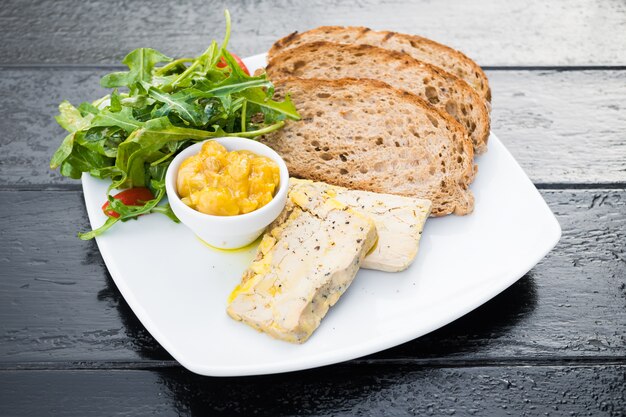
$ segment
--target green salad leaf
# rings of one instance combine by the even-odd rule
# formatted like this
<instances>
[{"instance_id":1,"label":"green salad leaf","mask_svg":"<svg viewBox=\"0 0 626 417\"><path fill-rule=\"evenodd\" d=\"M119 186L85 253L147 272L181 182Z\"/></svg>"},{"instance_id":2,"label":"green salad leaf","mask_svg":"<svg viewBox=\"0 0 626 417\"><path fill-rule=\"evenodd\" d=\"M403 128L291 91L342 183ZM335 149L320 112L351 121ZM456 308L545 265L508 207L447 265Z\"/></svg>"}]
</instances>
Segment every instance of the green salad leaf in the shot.
<instances>
[{"instance_id":1,"label":"green salad leaf","mask_svg":"<svg viewBox=\"0 0 626 417\"><path fill-rule=\"evenodd\" d=\"M144 123L137 120L133 117L132 109L128 107L123 107L119 111L115 112L110 109L105 109L99 112L93 119L91 123L91 127L119 127L129 134L142 127Z\"/></svg>"},{"instance_id":2,"label":"green salad leaf","mask_svg":"<svg viewBox=\"0 0 626 417\"><path fill-rule=\"evenodd\" d=\"M82 239L90 239L99 235L118 222L123 222L145 214L159 212L177 221L168 204L161 204L165 194L165 174L171 161L179 152L196 142L214 137L235 136L252 138L281 128L287 119L299 120L300 116L288 95L282 102L274 99L274 87L264 74L256 76L247 74L227 50L231 27L230 14L225 10L226 34L221 45L214 40L199 57L173 59L151 48L139 48L129 53L122 62L129 70L108 74L101 78L100 86L113 89L111 93L90 103L86 102L76 107L66 101L60 103L57 123L69 132L51 158L50 169L59 168L62 175L78 180L83 173L112 181L105 200L109 200L109 208L120 216L110 217L100 228L78 235ZM155 198L135 206L127 205L110 195L113 190L133 187L149 187Z\"/></svg>"},{"instance_id":3,"label":"green salad leaf","mask_svg":"<svg viewBox=\"0 0 626 417\"><path fill-rule=\"evenodd\" d=\"M162 62L170 62L172 59L153 49L149 48L138 48L131 52L123 59L122 63L129 67L129 72L117 72L105 75L101 80L101 86L106 88L123 87L127 87L131 89L141 87L143 83L151 84L152 78L152 73L156 64Z\"/></svg>"}]
</instances>

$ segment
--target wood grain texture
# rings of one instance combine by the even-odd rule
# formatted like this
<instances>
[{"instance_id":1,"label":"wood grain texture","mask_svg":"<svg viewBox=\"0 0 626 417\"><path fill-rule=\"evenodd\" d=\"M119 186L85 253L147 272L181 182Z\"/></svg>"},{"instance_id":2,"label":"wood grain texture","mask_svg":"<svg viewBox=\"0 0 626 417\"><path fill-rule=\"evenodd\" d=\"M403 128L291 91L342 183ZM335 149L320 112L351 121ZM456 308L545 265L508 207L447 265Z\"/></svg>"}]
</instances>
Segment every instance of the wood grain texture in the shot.
<instances>
[{"instance_id":1,"label":"wood grain texture","mask_svg":"<svg viewBox=\"0 0 626 417\"><path fill-rule=\"evenodd\" d=\"M488 71L493 91L492 129L505 144L535 183L566 183L588 184L626 182L626 71ZM77 105L82 101L95 99L105 94L105 90L99 87L99 79L108 70L80 69L0 69L0 112L6 115L0 121L0 185L37 186L77 183L61 177L48 169L49 159L64 136L64 132L54 121L58 103L65 99Z\"/></svg>"},{"instance_id":2,"label":"wood grain texture","mask_svg":"<svg viewBox=\"0 0 626 417\"><path fill-rule=\"evenodd\" d=\"M316 415L350 416L361 415L384 416L415 415L593 415L619 416L626 412L624 390L626 366L573 367L569 366L436 368L372 366L358 368L336 366L297 373L247 378L212 378L200 377L181 369L110 371L46 371L0 372L0 414L8 417L21 415L46 416L85 416L116 415L120 416L177 415L201 416L210 415L258 415L281 416Z\"/></svg>"},{"instance_id":3,"label":"wood grain texture","mask_svg":"<svg viewBox=\"0 0 626 417\"><path fill-rule=\"evenodd\" d=\"M535 183L565 183L626 182L626 71L544 72L510 71L489 71L488 75L493 93L492 112L492 130L503 142Z\"/></svg>"},{"instance_id":4,"label":"wood grain texture","mask_svg":"<svg viewBox=\"0 0 626 417\"><path fill-rule=\"evenodd\" d=\"M407 360L412 363L453 363L506 361L519 364L538 359L623 358L626 353L626 190L543 190L543 194L562 225L563 237L557 247L518 283L479 309L437 332L373 356L365 360ZM95 243L78 241L74 234L88 227L81 193L70 191L0 191L1 266L0 281L0 368L40 362L58 362L74 367L92 367L98 361L150 363L170 359L139 323L108 275Z\"/></svg>"},{"instance_id":5,"label":"wood grain texture","mask_svg":"<svg viewBox=\"0 0 626 417\"><path fill-rule=\"evenodd\" d=\"M225 5L230 8L233 19L232 51L247 55L266 51L274 41L296 30L302 31L322 25L361 25L423 35L461 50L482 65L626 65L626 37L616 35L626 32L626 4L620 0L576 0L505 2L486 0L475 1L451 0L444 2L397 0L364 0L357 2L343 2L335 0L317 0L304 2L292 0L232 1L227 3L198 0L183 2L144 0L126 3L96 1L66 0L51 2L40 0L5 0L0 11L0 62L25 64L40 63L118 63L125 54L136 47L154 47L171 56L200 54L212 39L222 39L224 28L222 10Z\"/></svg>"},{"instance_id":6,"label":"wood grain texture","mask_svg":"<svg viewBox=\"0 0 626 417\"><path fill-rule=\"evenodd\" d=\"M0 256L1 273L0 284L0 356L9 361L30 360L57 361L76 361L92 358L109 358L113 360L135 360L140 358L161 359L170 357L154 340L139 322L119 293L108 273L95 242L82 242L76 236L77 232L87 230L89 226L82 194L78 192L16 192L0 192L0 219L3 249Z\"/></svg>"}]
</instances>

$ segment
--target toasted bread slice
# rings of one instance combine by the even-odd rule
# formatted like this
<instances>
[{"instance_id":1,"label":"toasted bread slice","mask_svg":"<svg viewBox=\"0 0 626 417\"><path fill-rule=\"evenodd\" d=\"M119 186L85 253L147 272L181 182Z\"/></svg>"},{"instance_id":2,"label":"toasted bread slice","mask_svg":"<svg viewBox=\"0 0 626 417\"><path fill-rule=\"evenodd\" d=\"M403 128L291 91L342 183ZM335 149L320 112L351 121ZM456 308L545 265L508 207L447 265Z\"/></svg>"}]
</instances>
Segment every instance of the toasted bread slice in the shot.
<instances>
[{"instance_id":1,"label":"toasted bread slice","mask_svg":"<svg viewBox=\"0 0 626 417\"><path fill-rule=\"evenodd\" d=\"M378 240L374 248L368 252L361 266L363 268L391 272L403 271L410 266L416 257L419 249L419 243L424 225L430 213L432 203L428 200L410 197L356 190L352 190L342 187L334 186L321 182L290 178L290 195L302 194L311 195L318 193L332 198L365 215L374 221L378 235Z\"/></svg>"},{"instance_id":2,"label":"toasted bread slice","mask_svg":"<svg viewBox=\"0 0 626 417\"><path fill-rule=\"evenodd\" d=\"M327 41L340 43L365 44L376 46L395 51L406 53L416 59L436 66L458 77L468 83L487 102L491 102L491 93L487 78L481 68L472 60L460 52L449 47L419 36L385 31L374 31L365 27L323 26L301 33L295 32L277 41L270 50L268 56L270 60L281 51L307 43L318 41Z\"/></svg>"},{"instance_id":3,"label":"toasted bread slice","mask_svg":"<svg viewBox=\"0 0 626 417\"><path fill-rule=\"evenodd\" d=\"M375 243L377 236L375 224L369 217L351 209L318 189L312 188L290 193L287 207L265 233L257 251L256 257L229 298L227 313L234 319L243 322L276 338L295 343L302 343L310 337L330 308L336 303L352 282L365 256Z\"/></svg>"},{"instance_id":4,"label":"toasted bread slice","mask_svg":"<svg viewBox=\"0 0 626 417\"><path fill-rule=\"evenodd\" d=\"M474 199L469 187L475 172L472 143L462 126L449 115L438 110L413 94L396 89L380 81L365 79L317 80L288 79L280 81L279 90L288 91L302 117L300 121L287 121L284 128L263 136L259 140L276 150L286 162L291 175L355 189L423 198L433 201L432 215L467 214L472 211Z\"/></svg>"},{"instance_id":5,"label":"toasted bread slice","mask_svg":"<svg viewBox=\"0 0 626 417\"><path fill-rule=\"evenodd\" d=\"M416 60L405 54L368 45L341 44L319 41L290 48L273 56L266 69L268 76L272 79L295 77L302 78L336 79L343 78L368 78L383 81L394 87L413 93L443 111L447 112L466 128L473 142L475 153L482 153L486 151L490 125L488 108L485 103L472 88L456 77L429 64Z\"/></svg>"}]
</instances>

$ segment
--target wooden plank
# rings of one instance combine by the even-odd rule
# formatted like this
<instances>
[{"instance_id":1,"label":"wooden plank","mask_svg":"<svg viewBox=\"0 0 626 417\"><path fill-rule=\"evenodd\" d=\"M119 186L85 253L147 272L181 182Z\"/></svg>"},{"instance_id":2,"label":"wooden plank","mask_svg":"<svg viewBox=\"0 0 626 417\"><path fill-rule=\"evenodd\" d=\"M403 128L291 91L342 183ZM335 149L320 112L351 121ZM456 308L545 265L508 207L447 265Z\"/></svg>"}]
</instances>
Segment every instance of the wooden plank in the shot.
<instances>
[{"instance_id":1,"label":"wooden plank","mask_svg":"<svg viewBox=\"0 0 626 417\"><path fill-rule=\"evenodd\" d=\"M0 292L3 296L0 305L0 350L7 361L33 360L68 361L95 358L110 358L114 360L161 359L170 357L154 340L141 324L124 301L108 273L95 242L82 242L76 236L77 232L87 230L89 226L82 196L80 192L1 192L0 197L0 218L2 242Z\"/></svg>"},{"instance_id":2,"label":"wooden plank","mask_svg":"<svg viewBox=\"0 0 626 417\"><path fill-rule=\"evenodd\" d=\"M579 183L588 184L626 182L626 71L489 71L494 96L492 130L500 137L535 183ZM0 93L4 99L0 103L0 112L6 115L0 123L0 184L21 186L77 183L62 178L48 169L49 158L64 137L64 132L53 120L58 103L65 99L77 104L85 100L92 100L106 94L99 86L99 79L107 70L80 69L76 70L50 69L0 69Z\"/></svg>"},{"instance_id":3,"label":"wooden plank","mask_svg":"<svg viewBox=\"0 0 626 417\"><path fill-rule=\"evenodd\" d=\"M360 368L337 366L304 372L248 378L205 378L179 369L108 371L0 371L0 413L4 416L81 416L110 415L137 416L160 415L371 415L378 416L423 415L621 415L626 411L624 390L626 366L581 366L434 368L377 366Z\"/></svg>"},{"instance_id":4,"label":"wooden plank","mask_svg":"<svg viewBox=\"0 0 626 417\"><path fill-rule=\"evenodd\" d=\"M458 321L432 334L387 351L374 355L370 359L388 359L427 363L455 363L471 361L508 361L514 363L550 358L623 358L626 354L626 190L543 190L542 194L558 217L563 229L563 237L557 247L524 278L490 302ZM57 361L81 368L81 361L149 361L170 359L139 323L120 295L108 274L95 244L77 240L75 233L88 227L81 193L69 191L2 191L0 195L0 265L0 293L3 297L0 307L0 364L10 365Z\"/></svg>"},{"instance_id":5,"label":"wooden plank","mask_svg":"<svg viewBox=\"0 0 626 417\"><path fill-rule=\"evenodd\" d=\"M626 71L608 72L600 71L562 72L488 71L493 91L492 131L501 139L530 177L536 183L565 183L626 182Z\"/></svg>"},{"instance_id":6,"label":"wooden plank","mask_svg":"<svg viewBox=\"0 0 626 417\"><path fill-rule=\"evenodd\" d=\"M227 3L233 17L232 50L246 56L266 51L275 40L296 30L302 31L321 25L361 25L423 35L457 48L484 65L626 65L626 37L616 35L626 30L626 10L623 1L577 0L506 2L490 0L471 1L455 0L446 2L381 0L346 3L336 0L320 0L305 2L292 0L251 2L240 0ZM201 53L212 39L222 40L224 28L221 6L215 7L201 0L197 0L175 4L166 0L140 0L120 7L118 3L107 2L64 0L51 3L40 0L25 2L12 0L4 2L0 12L0 63L119 63L125 54L136 47L154 47L171 56L194 55Z\"/></svg>"}]
</instances>

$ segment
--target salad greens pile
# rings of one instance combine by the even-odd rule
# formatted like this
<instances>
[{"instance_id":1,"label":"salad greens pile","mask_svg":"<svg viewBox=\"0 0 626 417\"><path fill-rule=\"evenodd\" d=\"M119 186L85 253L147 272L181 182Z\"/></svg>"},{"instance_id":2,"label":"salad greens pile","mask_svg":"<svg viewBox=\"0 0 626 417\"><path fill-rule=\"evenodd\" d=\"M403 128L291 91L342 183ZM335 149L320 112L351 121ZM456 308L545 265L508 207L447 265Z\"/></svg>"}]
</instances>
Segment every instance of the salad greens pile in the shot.
<instances>
[{"instance_id":1,"label":"salad greens pile","mask_svg":"<svg viewBox=\"0 0 626 417\"><path fill-rule=\"evenodd\" d=\"M160 212L177 221L168 205L158 205L165 195L165 174L168 166L176 154L193 143L213 137L233 136L253 138L281 128L287 118L296 120L300 118L288 95L284 101L273 100L274 87L265 74L254 76L247 75L226 48L230 37L230 16L226 9L226 35L220 47L214 40L199 57L172 59L153 49L139 48L129 53L122 61L130 71L107 74L101 80L101 87L114 89L110 94L90 103L85 102L76 107L65 101L60 104L57 122L69 132L51 159L50 169L60 168L61 175L77 179L85 172L97 178L110 178L112 183L107 192L109 207L120 216L110 216L102 227L78 236L85 241L99 235L119 221L125 221L152 212ZM149 187L155 198L136 205L126 205L109 194L114 188Z\"/></svg>"}]
</instances>

